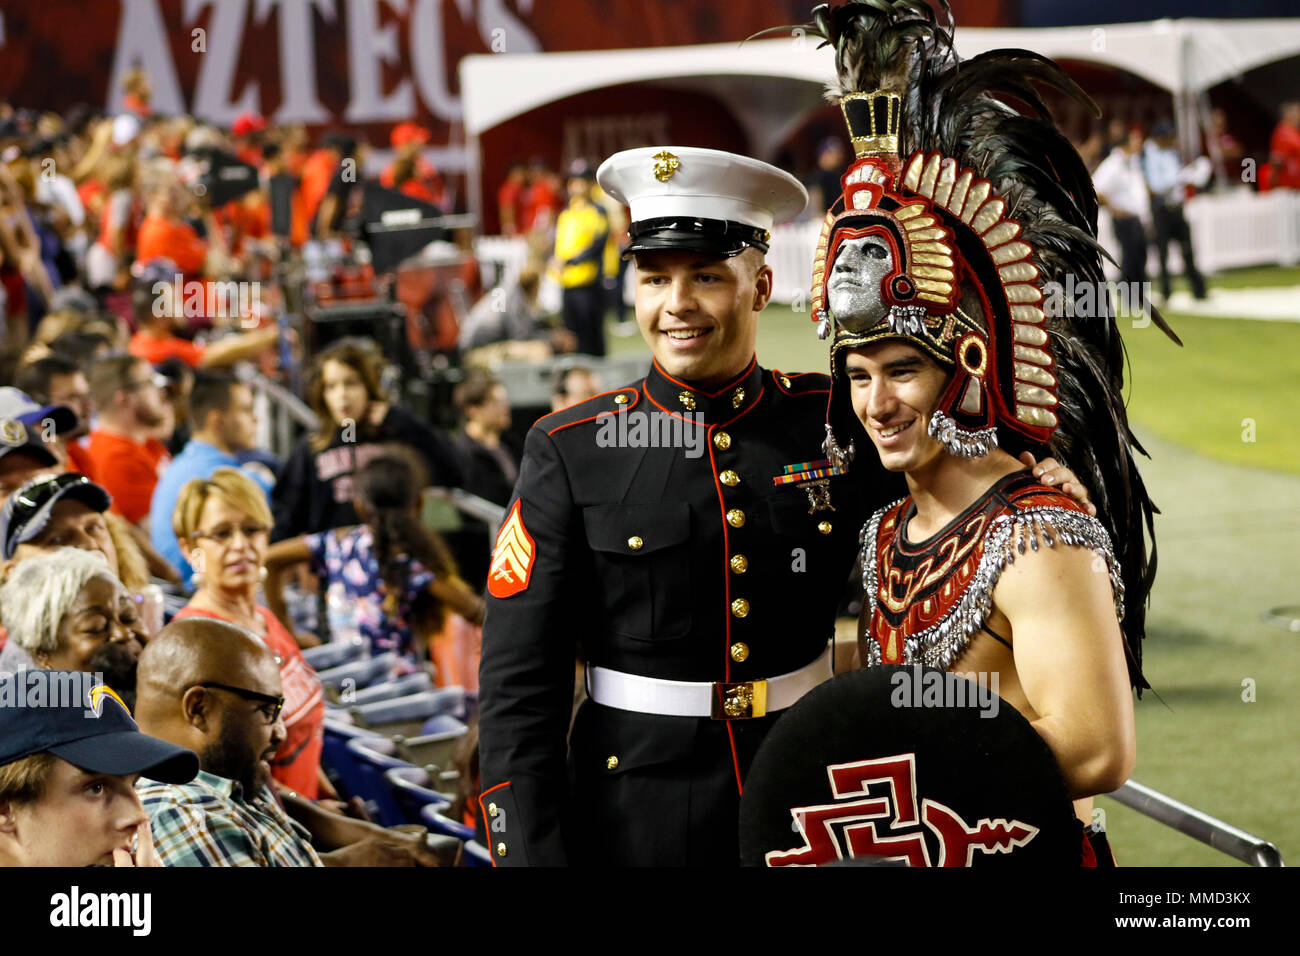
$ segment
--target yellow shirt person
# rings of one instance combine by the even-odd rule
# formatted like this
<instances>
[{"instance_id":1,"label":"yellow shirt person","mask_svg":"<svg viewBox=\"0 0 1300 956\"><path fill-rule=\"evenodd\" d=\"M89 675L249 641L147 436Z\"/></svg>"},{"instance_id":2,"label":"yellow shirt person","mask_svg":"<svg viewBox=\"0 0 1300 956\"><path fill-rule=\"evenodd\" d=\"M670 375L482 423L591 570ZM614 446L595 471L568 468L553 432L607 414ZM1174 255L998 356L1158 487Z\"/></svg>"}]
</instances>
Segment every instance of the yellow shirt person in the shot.
<instances>
[{"instance_id":1,"label":"yellow shirt person","mask_svg":"<svg viewBox=\"0 0 1300 956\"><path fill-rule=\"evenodd\" d=\"M558 215L556 227L555 257L560 267L560 284L565 289L587 286L600 281L602 277L602 262L609 233L609 224L605 212L588 198L574 196L567 207Z\"/></svg>"}]
</instances>

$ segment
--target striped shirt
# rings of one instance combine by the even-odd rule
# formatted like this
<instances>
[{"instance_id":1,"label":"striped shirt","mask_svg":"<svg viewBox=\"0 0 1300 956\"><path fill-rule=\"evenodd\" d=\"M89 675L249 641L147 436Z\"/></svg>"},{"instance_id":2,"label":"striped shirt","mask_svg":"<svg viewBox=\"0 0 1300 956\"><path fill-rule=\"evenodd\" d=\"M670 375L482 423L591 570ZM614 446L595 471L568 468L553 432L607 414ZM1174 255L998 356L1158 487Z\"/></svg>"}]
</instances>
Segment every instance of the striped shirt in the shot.
<instances>
[{"instance_id":1,"label":"striped shirt","mask_svg":"<svg viewBox=\"0 0 1300 956\"><path fill-rule=\"evenodd\" d=\"M164 866L319 866L323 865L311 845L308 831L288 817L267 786L247 799L239 782L201 771L191 783L180 785L164 784L140 778L136 789L150 820L154 845Z\"/></svg>"}]
</instances>

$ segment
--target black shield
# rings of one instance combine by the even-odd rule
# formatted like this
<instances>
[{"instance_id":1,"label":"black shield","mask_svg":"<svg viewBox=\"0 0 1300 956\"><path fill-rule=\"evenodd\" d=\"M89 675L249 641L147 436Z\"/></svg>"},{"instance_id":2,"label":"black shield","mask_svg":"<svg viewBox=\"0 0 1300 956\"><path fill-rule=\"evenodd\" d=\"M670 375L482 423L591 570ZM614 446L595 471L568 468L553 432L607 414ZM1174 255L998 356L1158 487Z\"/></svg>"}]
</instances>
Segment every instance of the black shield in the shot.
<instances>
[{"instance_id":1,"label":"black shield","mask_svg":"<svg viewBox=\"0 0 1300 956\"><path fill-rule=\"evenodd\" d=\"M1011 705L997 696L988 679L981 684L934 668L905 665L861 670L832 679L807 694L776 723L757 754L744 785L740 814L740 847L744 866L822 865L852 862L862 864L1079 866L1083 838L1059 767L1043 739Z\"/></svg>"}]
</instances>

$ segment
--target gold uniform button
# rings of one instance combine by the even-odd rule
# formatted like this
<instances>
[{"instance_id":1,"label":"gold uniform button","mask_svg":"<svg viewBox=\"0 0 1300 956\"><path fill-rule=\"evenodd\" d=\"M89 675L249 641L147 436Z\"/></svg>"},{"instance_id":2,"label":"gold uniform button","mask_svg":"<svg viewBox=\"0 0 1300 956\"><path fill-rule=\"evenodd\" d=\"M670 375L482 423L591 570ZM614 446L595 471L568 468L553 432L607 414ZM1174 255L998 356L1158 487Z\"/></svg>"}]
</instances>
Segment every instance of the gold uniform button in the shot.
<instances>
[{"instance_id":1,"label":"gold uniform button","mask_svg":"<svg viewBox=\"0 0 1300 956\"><path fill-rule=\"evenodd\" d=\"M825 535L831 533L832 529L831 522L823 521L818 524L817 528L819 532Z\"/></svg>"},{"instance_id":2,"label":"gold uniform button","mask_svg":"<svg viewBox=\"0 0 1300 956\"><path fill-rule=\"evenodd\" d=\"M713 435L713 442L716 448L720 450L727 450L731 445L731 436L726 431L719 431Z\"/></svg>"},{"instance_id":3,"label":"gold uniform button","mask_svg":"<svg viewBox=\"0 0 1300 956\"><path fill-rule=\"evenodd\" d=\"M747 557L742 554L736 554L731 557L729 562L731 570L737 574L742 574L746 572L748 567L748 562Z\"/></svg>"},{"instance_id":4,"label":"gold uniform button","mask_svg":"<svg viewBox=\"0 0 1300 956\"><path fill-rule=\"evenodd\" d=\"M488 806L488 812L489 816L493 817L497 816L498 810L498 806L494 803L490 803Z\"/></svg>"},{"instance_id":5,"label":"gold uniform button","mask_svg":"<svg viewBox=\"0 0 1300 956\"><path fill-rule=\"evenodd\" d=\"M789 389L791 386L791 382L789 378L785 375L781 375L779 379L780 382L784 388Z\"/></svg>"},{"instance_id":6,"label":"gold uniform button","mask_svg":"<svg viewBox=\"0 0 1300 956\"><path fill-rule=\"evenodd\" d=\"M733 615L738 618L743 618L747 616L750 609L749 602L743 598L737 598L731 602L731 610Z\"/></svg>"},{"instance_id":7,"label":"gold uniform button","mask_svg":"<svg viewBox=\"0 0 1300 956\"><path fill-rule=\"evenodd\" d=\"M745 522L745 515L743 511L739 509L733 509L727 512L726 517L728 524L735 528L739 528L743 526Z\"/></svg>"},{"instance_id":8,"label":"gold uniform button","mask_svg":"<svg viewBox=\"0 0 1300 956\"><path fill-rule=\"evenodd\" d=\"M627 544L630 550L636 551L641 549L644 543L642 537L634 535L627 540Z\"/></svg>"},{"instance_id":9,"label":"gold uniform button","mask_svg":"<svg viewBox=\"0 0 1300 956\"><path fill-rule=\"evenodd\" d=\"M737 642L730 646L730 655L733 660L739 663L746 661L750 652L748 646L743 642Z\"/></svg>"},{"instance_id":10,"label":"gold uniform button","mask_svg":"<svg viewBox=\"0 0 1300 956\"><path fill-rule=\"evenodd\" d=\"M620 393L614 397L613 401L618 405L623 405L627 403L629 399L626 394Z\"/></svg>"},{"instance_id":11,"label":"gold uniform button","mask_svg":"<svg viewBox=\"0 0 1300 956\"><path fill-rule=\"evenodd\" d=\"M734 487L739 483L740 479L738 475L735 471L728 469L720 473L719 478L722 483L729 487Z\"/></svg>"},{"instance_id":12,"label":"gold uniform button","mask_svg":"<svg viewBox=\"0 0 1300 956\"><path fill-rule=\"evenodd\" d=\"M688 410L694 410L696 407L695 399L692 393L685 391L679 394L679 401L682 406Z\"/></svg>"},{"instance_id":13,"label":"gold uniform button","mask_svg":"<svg viewBox=\"0 0 1300 956\"><path fill-rule=\"evenodd\" d=\"M497 855L501 857L506 856L507 852L507 848L505 842L497 843L496 849Z\"/></svg>"},{"instance_id":14,"label":"gold uniform button","mask_svg":"<svg viewBox=\"0 0 1300 956\"><path fill-rule=\"evenodd\" d=\"M733 408L739 408L745 398L745 392L743 388L737 388L732 395L731 402Z\"/></svg>"},{"instance_id":15,"label":"gold uniform button","mask_svg":"<svg viewBox=\"0 0 1300 956\"><path fill-rule=\"evenodd\" d=\"M612 755L607 758L605 764L607 769L611 771L617 769L619 762L619 757Z\"/></svg>"}]
</instances>

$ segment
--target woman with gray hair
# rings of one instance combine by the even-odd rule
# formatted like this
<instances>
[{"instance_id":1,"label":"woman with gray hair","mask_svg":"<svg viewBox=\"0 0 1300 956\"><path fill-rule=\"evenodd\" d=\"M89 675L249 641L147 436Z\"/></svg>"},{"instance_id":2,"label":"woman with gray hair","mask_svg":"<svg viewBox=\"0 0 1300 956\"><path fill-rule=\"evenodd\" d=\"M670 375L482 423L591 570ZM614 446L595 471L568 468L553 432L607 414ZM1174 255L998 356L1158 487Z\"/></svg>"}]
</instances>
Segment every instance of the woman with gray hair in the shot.
<instances>
[{"instance_id":1,"label":"woman with gray hair","mask_svg":"<svg viewBox=\"0 0 1300 956\"><path fill-rule=\"evenodd\" d=\"M120 670L125 663L131 670L147 639L137 605L114 574L102 552L65 547L47 555L31 558L20 563L0 590L0 616L10 638L0 654L0 673L33 667L88 671Z\"/></svg>"}]
</instances>

